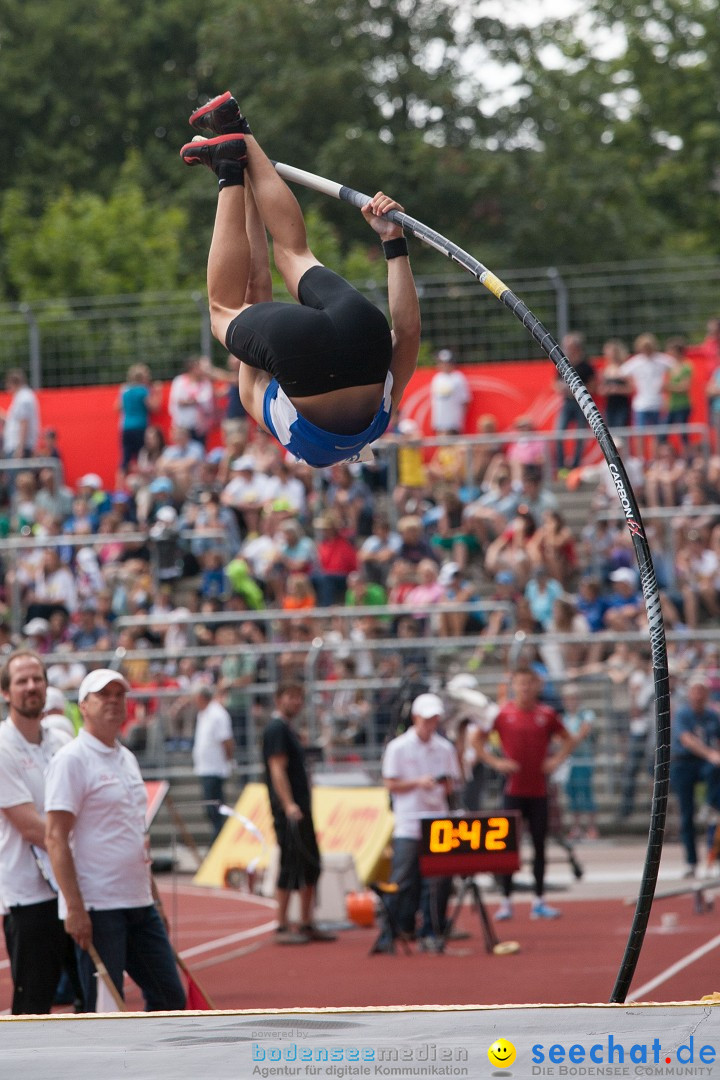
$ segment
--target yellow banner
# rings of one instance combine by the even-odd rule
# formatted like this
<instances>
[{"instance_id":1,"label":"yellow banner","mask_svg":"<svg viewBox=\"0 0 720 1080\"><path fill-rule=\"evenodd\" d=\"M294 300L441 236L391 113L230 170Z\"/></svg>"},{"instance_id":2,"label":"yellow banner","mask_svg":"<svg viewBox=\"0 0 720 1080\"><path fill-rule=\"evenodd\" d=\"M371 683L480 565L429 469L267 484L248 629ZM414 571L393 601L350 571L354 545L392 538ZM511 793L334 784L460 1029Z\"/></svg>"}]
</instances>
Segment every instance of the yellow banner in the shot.
<instances>
[{"instance_id":1,"label":"yellow banner","mask_svg":"<svg viewBox=\"0 0 720 1080\"><path fill-rule=\"evenodd\" d=\"M321 853L349 853L353 855L358 877L363 884L374 879L377 867L392 836L393 820L387 791L381 787L319 787L314 788L312 794L312 813ZM217 887L225 884L228 871L236 868L244 870L253 862L258 871L266 868L275 837L266 785L252 782L245 787L234 808L234 817L229 817L194 878L194 884Z\"/></svg>"}]
</instances>

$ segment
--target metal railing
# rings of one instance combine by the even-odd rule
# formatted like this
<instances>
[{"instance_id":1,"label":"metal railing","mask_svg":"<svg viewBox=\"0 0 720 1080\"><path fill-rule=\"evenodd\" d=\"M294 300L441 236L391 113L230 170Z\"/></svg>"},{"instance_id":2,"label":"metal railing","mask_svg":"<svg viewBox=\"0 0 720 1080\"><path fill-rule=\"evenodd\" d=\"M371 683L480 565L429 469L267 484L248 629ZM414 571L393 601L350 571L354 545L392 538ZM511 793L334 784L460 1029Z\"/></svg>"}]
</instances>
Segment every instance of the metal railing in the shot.
<instances>
[{"instance_id":1,"label":"metal railing","mask_svg":"<svg viewBox=\"0 0 720 1080\"><path fill-rule=\"evenodd\" d=\"M211 341L206 295L200 290L97 298L59 298L29 303L0 305L0 365L27 367L34 388L123 382L128 366L141 359L151 365L155 379L169 379L178 372L178 359L196 352L224 356L221 347ZM720 287L720 258L698 258L509 270L497 268L506 283L560 339L569 327L584 330L590 351L598 355L606 338L619 337L631 343L639 333L651 330L661 335L682 334L693 342L702 338L707 318L717 314L717 298ZM450 271L441 275L417 278L425 339L433 348L452 347L463 362L538 359L537 347L524 330L466 275ZM385 289L372 282L355 282L358 287L380 305L385 302Z\"/></svg>"},{"instance_id":2,"label":"metal railing","mask_svg":"<svg viewBox=\"0 0 720 1080\"><path fill-rule=\"evenodd\" d=\"M159 546L164 538L153 536L150 528L144 531L87 535L65 534L38 536L16 536L0 539L0 557L5 556L3 560L6 584L9 584L11 631L17 635L22 623L22 597L23 585L18 574L19 556L22 552L52 548L72 548L101 547L112 544L147 544L150 551L150 571L155 587L159 584L160 571L159 564ZM180 530L175 534L179 542L190 542L201 539L224 539L227 535L222 529L201 529L195 530Z\"/></svg>"},{"instance_id":3,"label":"metal railing","mask_svg":"<svg viewBox=\"0 0 720 1080\"><path fill-rule=\"evenodd\" d=\"M572 428L564 431L532 431L528 432L508 431L484 435L470 435L415 438L393 434L386 435L373 448L378 459L386 464L388 469L387 490L394 491L400 483L398 454L401 449L410 448L421 450L452 446L462 452L464 460L462 471L455 479L469 489L479 484L473 472L473 458L476 447L505 448L510 445L524 442L539 443L543 446L542 470L544 481L549 483L556 474L555 452L559 443L579 443L596 451L591 457L593 465L604 461L593 432L584 428ZM706 423L693 422L685 424L660 424L641 429L630 427L612 428L614 440L622 439L632 444L639 440L641 455L645 444L645 436L666 440L669 436L678 437L686 435L693 439L698 453L707 461L711 452L711 431ZM388 516L395 524L398 516L397 508L392 500L388 508Z\"/></svg>"},{"instance_id":4,"label":"metal railing","mask_svg":"<svg viewBox=\"0 0 720 1080\"><path fill-rule=\"evenodd\" d=\"M269 607L257 611L194 613L183 615L182 624L191 627L197 625L226 625L231 623L258 622L266 624L272 633L273 624L308 622L330 622L336 619L348 621L370 616L386 624L392 616L417 615L413 604L394 604L396 605L318 606L309 609L287 610ZM448 613L471 614L483 614L500 611L513 619L514 607L509 602L479 599L472 602L459 602L447 601L430 604L423 611L423 617ZM117 628L130 627L166 626L170 620L166 614L150 614L146 616L121 616L116 622Z\"/></svg>"},{"instance_id":5,"label":"metal railing","mask_svg":"<svg viewBox=\"0 0 720 1080\"><path fill-rule=\"evenodd\" d=\"M55 475L54 479L56 490L59 490L63 476L63 466L60 458L39 456L26 458L0 458L0 474L5 473L17 474L22 472L49 469L53 471Z\"/></svg>"},{"instance_id":6,"label":"metal railing","mask_svg":"<svg viewBox=\"0 0 720 1080\"><path fill-rule=\"evenodd\" d=\"M268 661L265 677L242 688L248 703L243 732L244 751L239 756L239 774L243 780L261 778L260 735L272 706L280 657L287 654L297 659L295 672L305 679L307 707L300 721L310 744L321 750L323 771L330 772L361 766L377 780L384 741L392 732L393 714L388 712L388 701L410 690L407 666L402 664L400 673L379 677L381 658L423 649L427 660L423 671L426 687L446 697L451 731L457 718L471 714L466 706L454 704L444 692L448 681L456 672L467 671L480 648L493 650L493 663L473 669L479 689L492 699L503 694L509 668L523 652L551 644L588 645L588 634L511 634L453 639L424 638L405 641L390 637L364 642L327 640L318 635L311 644L280 642L251 647L253 655ZM582 704L593 708L597 716L594 757L596 769L594 785L598 801L609 815L619 804L620 795L629 780L625 772L631 713L629 706L617 700L618 688L604 671L595 671L550 680L559 693L569 680L580 687ZM136 684L129 694L132 700L154 704L155 710L149 719L146 744L138 751L146 776L184 775L189 771L167 747L166 739L171 733L168 719L173 701L190 697L188 688ZM146 664L149 672L171 672L182 657L195 658L201 671L206 661L219 661L229 655L226 646L187 647L178 649L157 648L128 651L120 656L113 651L57 652L45 657L47 664L80 663L91 666ZM332 707L339 691L361 691L371 708L362 743L349 745L342 740L344 717L335 714ZM323 656L340 649L351 654L366 651L374 658L371 676L336 679L322 675ZM688 632L667 631L669 645L720 646L720 627ZM601 633L590 635L590 641L601 644L608 654L619 641L639 648L648 644L647 636L644 632ZM633 782L637 784L637 808L642 810L649 798L649 783L643 767ZM652 756L652 718L648 719L647 762Z\"/></svg>"}]
</instances>

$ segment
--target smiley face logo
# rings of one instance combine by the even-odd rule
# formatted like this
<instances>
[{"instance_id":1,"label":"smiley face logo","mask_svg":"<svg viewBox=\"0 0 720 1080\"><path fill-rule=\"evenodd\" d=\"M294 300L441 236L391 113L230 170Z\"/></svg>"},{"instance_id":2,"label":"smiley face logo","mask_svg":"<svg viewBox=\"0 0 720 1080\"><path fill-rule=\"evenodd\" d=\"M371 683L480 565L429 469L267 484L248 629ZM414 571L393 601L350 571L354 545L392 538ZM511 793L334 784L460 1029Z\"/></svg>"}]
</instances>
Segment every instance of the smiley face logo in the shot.
<instances>
[{"instance_id":1,"label":"smiley face logo","mask_svg":"<svg viewBox=\"0 0 720 1080\"><path fill-rule=\"evenodd\" d=\"M509 1068L514 1062L516 1058L516 1048L508 1039L499 1038L488 1049L488 1056L490 1063L494 1066L501 1068Z\"/></svg>"}]
</instances>

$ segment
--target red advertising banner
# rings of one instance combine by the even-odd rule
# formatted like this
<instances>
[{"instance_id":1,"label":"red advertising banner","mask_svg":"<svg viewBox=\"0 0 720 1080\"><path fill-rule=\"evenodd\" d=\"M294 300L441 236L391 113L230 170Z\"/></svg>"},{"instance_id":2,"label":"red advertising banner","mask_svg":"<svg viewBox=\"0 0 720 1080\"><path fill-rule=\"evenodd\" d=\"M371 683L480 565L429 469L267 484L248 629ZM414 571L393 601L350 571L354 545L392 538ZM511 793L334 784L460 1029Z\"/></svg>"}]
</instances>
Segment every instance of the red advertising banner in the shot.
<instances>
[{"instance_id":1,"label":"red advertising banner","mask_svg":"<svg viewBox=\"0 0 720 1080\"><path fill-rule=\"evenodd\" d=\"M91 387L42 390L38 392L42 429L54 428L65 469L66 482L73 486L79 476L90 471L99 473L107 490L113 490L119 458L120 440L116 407L118 386ZM538 430L552 430L560 399L555 388L557 373L549 359L527 362L502 362L484 365L463 365L462 370L470 382L472 397L466 423L466 433L475 434L478 418L484 414L493 414L499 431L507 430L518 416L528 416ZM429 434L430 401L428 387L436 368L423 368L415 372L403 399L402 414L416 420L425 434ZM693 422L703 422L708 418L705 388L710 372L702 347L688 348L688 355L695 362L696 374L693 384ZM169 387L168 383L165 387L163 407L154 420L167 433L168 423L166 404ZM9 402L8 394L0 394L0 408L7 409ZM219 442L219 433L215 433L211 446Z\"/></svg>"}]
</instances>

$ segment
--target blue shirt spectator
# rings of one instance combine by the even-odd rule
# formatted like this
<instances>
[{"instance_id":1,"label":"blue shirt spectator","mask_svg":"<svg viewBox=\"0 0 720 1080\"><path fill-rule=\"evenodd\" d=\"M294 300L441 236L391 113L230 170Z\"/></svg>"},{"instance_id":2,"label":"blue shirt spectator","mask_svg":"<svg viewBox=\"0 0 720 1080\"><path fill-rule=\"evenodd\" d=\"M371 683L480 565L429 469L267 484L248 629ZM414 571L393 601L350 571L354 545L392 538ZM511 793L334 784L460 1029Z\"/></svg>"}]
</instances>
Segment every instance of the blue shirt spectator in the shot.
<instances>
[{"instance_id":1,"label":"blue shirt spectator","mask_svg":"<svg viewBox=\"0 0 720 1080\"><path fill-rule=\"evenodd\" d=\"M704 705L694 707L689 701L685 701L675 712L672 718L671 737L671 760L694 760L697 755L688 747L683 744L682 736L687 733L700 739L705 745L720 750L720 716L715 710Z\"/></svg>"},{"instance_id":2,"label":"blue shirt spectator","mask_svg":"<svg viewBox=\"0 0 720 1080\"><path fill-rule=\"evenodd\" d=\"M544 630L548 629L552 619L555 601L563 595L564 591L560 582L548 576L546 568L541 566L536 568L525 589L525 596L528 601L533 617L541 624Z\"/></svg>"}]
</instances>

